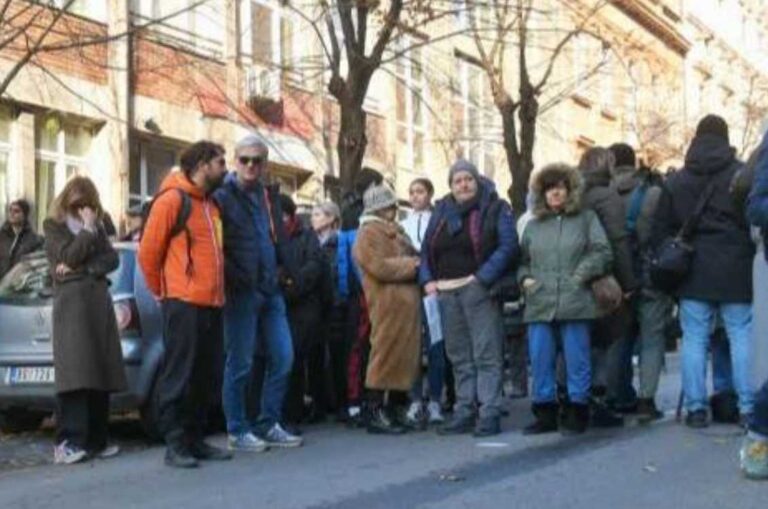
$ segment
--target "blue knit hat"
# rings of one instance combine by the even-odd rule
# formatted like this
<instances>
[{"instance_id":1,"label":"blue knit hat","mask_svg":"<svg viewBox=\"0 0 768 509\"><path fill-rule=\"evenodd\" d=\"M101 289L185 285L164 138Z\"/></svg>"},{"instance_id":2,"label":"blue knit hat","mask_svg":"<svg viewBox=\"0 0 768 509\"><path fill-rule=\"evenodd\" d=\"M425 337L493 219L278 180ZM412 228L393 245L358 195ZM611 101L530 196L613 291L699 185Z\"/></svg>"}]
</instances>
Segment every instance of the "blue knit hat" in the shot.
<instances>
[{"instance_id":1,"label":"blue knit hat","mask_svg":"<svg viewBox=\"0 0 768 509\"><path fill-rule=\"evenodd\" d=\"M448 181L449 185L452 183L454 176L458 173L464 172L469 173L479 184L480 180L480 175L475 165L469 161L464 159L459 159L453 164L449 170Z\"/></svg>"}]
</instances>

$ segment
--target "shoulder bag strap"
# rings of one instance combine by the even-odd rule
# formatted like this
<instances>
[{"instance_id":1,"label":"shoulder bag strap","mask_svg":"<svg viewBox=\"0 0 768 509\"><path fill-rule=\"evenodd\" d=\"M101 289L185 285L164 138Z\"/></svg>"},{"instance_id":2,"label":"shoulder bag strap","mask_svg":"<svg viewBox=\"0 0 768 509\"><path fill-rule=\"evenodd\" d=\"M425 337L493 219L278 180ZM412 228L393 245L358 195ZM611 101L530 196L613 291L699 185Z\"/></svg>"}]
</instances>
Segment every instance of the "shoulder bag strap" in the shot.
<instances>
[{"instance_id":1,"label":"shoulder bag strap","mask_svg":"<svg viewBox=\"0 0 768 509\"><path fill-rule=\"evenodd\" d=\"M703 214L714 192L716 184L716 180L714 176L707 186L698 201L693 213L686 221L682 227L678 235L682 240L690 241L694 235Z\"/></svg>"}]
</instances>

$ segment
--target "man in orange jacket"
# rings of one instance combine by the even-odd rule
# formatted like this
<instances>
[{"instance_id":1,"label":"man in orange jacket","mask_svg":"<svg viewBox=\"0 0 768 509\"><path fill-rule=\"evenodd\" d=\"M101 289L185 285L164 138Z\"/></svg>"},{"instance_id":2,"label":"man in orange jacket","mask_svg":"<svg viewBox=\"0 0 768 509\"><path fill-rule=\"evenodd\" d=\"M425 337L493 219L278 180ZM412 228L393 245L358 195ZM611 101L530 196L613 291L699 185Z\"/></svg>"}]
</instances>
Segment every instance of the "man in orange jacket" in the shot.
<instances>
[{"instance_id":1,"label":"man in orange jacket","mask_svg":"<svg viewBox=\"0 0 768 509\"><path fill-rule=\"evenodd\" d=\"M148 287L161 302L164 325L164 357L158 379L159 409L159 427L167 445L165 461L168 466L187 468L198 467L198 460L222 460L231 458L232 454L204 443L201 418L207 411L213 388L218 385L210 381L216 377L223 346L223 330L221 310L224 300L223 254L220 212L209 195L220 186L226 173L226 167L223 146L207 141L200 141L189 147L181 156L181 171L174 171L165 178L151 208L140 244L138 256Z\"/></svg>"}]
</instances>

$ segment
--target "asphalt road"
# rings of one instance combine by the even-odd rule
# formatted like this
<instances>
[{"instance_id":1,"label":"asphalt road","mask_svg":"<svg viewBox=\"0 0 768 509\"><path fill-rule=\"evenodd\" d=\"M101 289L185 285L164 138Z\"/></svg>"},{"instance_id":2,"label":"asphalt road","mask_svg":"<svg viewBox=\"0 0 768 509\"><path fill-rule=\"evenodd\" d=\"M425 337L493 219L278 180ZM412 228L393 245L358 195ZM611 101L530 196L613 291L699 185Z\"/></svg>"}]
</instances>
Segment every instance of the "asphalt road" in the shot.
<instances>
[{"instance_id":1,"label":"asphalt road","mask_svg":"<svg viewBox=\"0 0 768 509\"><path fill-rule=\"evenodd\" d=\"M402 437L379 437L329 424L306 429L306 446L297 450L284 450L252 455L242 454L229 463L207 464L195 471L179 471L163 467L161 447L140 447L130 433L127 442L131 450L118 458L68 467L45 465L19 468L0 473L0 508L131 508L341 508L360 509L419 508L632 508L764 508L768 497L768 484L744 480L737 469L737 452L742 437L737 427L715 426L697 432L676 424L671 417L650 426L630 425L624 429L605 431L592 430L582 437L564 438L558 435L523 437L518 430L530 419L526 401L512 402L504 434L487 441L468 437L440 437L431 432L410 434ZM677 376L665 376L661 398L666 408L673 409L678 388Z\"/></svg>"}]
</instances>

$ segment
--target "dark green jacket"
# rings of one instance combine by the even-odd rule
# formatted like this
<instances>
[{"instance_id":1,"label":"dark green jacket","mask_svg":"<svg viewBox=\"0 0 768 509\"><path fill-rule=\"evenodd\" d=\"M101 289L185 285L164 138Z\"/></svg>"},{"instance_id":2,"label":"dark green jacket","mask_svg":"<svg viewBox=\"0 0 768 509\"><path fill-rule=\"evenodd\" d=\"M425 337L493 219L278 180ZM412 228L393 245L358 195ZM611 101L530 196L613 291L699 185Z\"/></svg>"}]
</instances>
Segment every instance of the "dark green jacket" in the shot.
<instances>
[{"instance_id":1,"label":"dark green jacket","mask_svg":"<svg viewBox=\"0 0 768 509\"><path fill-rule=\"evenodd\" d=\"M611 272L612 260L612 249L599 219L593 211L581 209L581 179L576 171L568 172L568 167L558 166L556 170L565 173L571 181L569 201L563 213L555 214L546 208L543 192L536 183L543 172L552 171L548 166L535 175L532 187L534 194L534 217L526 227L521 241L522 261L517 277L521 283L529 277L536 282L525 291L526 304L524 316L525 323L576 320L591 320L598 317L598 311L590 285L592 281Z\"/></svg>"}]
</instances>

